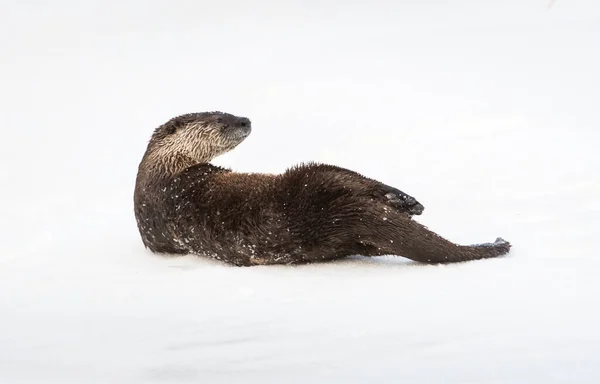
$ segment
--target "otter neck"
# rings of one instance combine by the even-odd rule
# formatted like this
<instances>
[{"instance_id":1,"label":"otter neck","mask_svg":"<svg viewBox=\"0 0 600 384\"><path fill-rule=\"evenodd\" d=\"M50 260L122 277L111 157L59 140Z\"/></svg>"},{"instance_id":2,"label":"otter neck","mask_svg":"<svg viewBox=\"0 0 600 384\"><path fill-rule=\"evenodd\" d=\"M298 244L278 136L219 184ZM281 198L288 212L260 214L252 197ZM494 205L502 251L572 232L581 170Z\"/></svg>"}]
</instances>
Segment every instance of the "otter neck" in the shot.
<instances>
[{"instance_id":1,"label":"otter neck","mask_svg":"<svg viewBox=\"0 0 600 384\"><path fill-rule=\"evenodd\" d=\"M197 159L187 154L176 152L167 152L159 150L155 150L153 151L149 151L142 161L143 167L139 168L148 170L152 175L160 175L168 178L172 177L190 167L199 164L207 164L211 159Z\"/></svg>"}]
</instances>

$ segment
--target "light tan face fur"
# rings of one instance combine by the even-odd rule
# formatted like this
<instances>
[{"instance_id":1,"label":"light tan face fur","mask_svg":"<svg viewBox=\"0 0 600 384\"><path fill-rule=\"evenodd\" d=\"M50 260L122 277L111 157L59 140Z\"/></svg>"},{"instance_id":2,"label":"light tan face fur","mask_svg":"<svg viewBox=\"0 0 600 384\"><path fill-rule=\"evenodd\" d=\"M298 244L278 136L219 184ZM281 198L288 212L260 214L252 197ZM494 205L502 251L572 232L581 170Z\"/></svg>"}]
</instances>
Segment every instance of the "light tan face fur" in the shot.
<instances>
[{"instance_id":1,"label":"light tan face fur","mask_svg":"<svg viewBox=\"0 0 600 384\"><path fill-rule=\"evenodd\" d=\"M221 124L217 123L193 123L179 129L169 138L166 144L169 150L186 156L199 163L209 162L216 157L225 153L231 150L241 143L250 134L239 130L227 128L223 129Z\"/></svg>"},{"instance_id":2,"label":"light tan face fur","mask_svg":"<svg viewBox=\"0 0 600 384\"><path fill-rule=\"evenodd\" d=\"M251 133L250 120L230 115L209 115L180 124L175 128L171 128L174 132L161 132L159 128L153 137L148 149L148 160L169 172L176 172L191 165L201 163L207 163L216 157L231 150L241 143Z\"/></svg>"}]
</instances>

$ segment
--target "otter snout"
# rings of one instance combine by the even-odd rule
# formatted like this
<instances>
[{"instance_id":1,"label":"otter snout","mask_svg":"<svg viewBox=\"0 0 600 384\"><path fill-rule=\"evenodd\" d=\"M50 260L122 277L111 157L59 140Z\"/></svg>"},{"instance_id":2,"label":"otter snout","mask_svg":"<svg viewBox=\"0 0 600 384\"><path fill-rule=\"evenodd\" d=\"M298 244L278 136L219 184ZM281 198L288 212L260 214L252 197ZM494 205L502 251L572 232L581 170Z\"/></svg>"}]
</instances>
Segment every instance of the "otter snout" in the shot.
<instances>
[{"instance_id":1,"label":"otter snout","mask_svg":"<svg viewBox=\"0 0 600 384\"><path fill-rule=\"evenodd\" d=\"M235 124L237 127L244 128L248 127L248 129L251 125L251 123L249 119L244 117L239 117L241 118L236 119Z\"/></svg>"},{"instance_id":2,"label":"otter snout","mask_svg":"<svg viewBox=\"0 0 600 384\"><path fill-rule=\"evenodd\" d=\"M229 127L235 129L235 131L244 136L248 136L250 134L251 130L251 123L249 119L244 117L237 117L232 123L233 127Z\"/></svg>"}]
</instances>

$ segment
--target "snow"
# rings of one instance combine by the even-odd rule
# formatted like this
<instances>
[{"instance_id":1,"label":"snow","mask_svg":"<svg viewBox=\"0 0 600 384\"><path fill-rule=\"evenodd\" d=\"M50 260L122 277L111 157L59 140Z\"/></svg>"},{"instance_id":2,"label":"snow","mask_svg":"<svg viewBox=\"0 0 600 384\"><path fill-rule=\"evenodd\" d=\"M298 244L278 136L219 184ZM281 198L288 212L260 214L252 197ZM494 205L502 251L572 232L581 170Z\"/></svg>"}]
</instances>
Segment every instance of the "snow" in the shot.
<instances>
[{"instance_id":1,"label":"snow","mask_svg":"<svg viewBox=\"0 0 600 384\"><path fill-rule=\"evenodd\" d=\"M107 2L62 0L49 3L4 1L1 24L0 95L2 127L0 229L3 247L0 257L0 383L199 383L410 382L433 383L596 383L600 381L600 315L598 307L600 263L595 245L600 227L600 111L600 54L596 48L600 29L600 6L594 0L514 0L433 2L253 2L147 1ZM220 110L252 118L253 132L243 144L216 162L242 171L279 172L296 163L312 160L345 166L385 182L417 198L427 208L418 220L453 241L466 244L488 242L500 236L514 244L509 257L456 265L422 266L399 257L353 258L329 264L238 268L195 257L161 257L144 250L133 218L132 195L137 166L153 128L179 113Z\"/></svg>"}]
</instances>

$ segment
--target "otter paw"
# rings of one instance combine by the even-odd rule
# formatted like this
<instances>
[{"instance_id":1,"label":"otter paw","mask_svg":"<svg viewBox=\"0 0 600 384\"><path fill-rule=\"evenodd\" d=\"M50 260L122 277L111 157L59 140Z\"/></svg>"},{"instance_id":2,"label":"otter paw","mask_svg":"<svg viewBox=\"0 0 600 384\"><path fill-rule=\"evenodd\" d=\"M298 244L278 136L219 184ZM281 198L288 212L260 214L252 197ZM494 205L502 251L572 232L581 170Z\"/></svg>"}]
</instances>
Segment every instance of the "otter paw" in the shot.
<instances>
[{"instance_id":1,"label":"otter paw","mask_svg":"<svg viewBox=\"0 0 600 384\"><path fill-rule=\"evenodd\" d=\"M385 194L386 199L387 197L387 202L396 208L414 215L421 215L424 209L424 206L418 202L415 198L404 193L398 190L393 191L395 192L389 192Z\"/></svg>"},{"instance_id":2,"label":"otter paw","mask_svg":"<svg viewBox=\"0 0 600 384\"><path fill-rule=\"evenodd\" d=\"M498 237L493 243L489 243L477 244L478 246L482 246L494 248L497 250L498 255L503 255L509 252L511 248L511 243L507 241L500 237Z\"/></svg>"},{"instance_id":3,"label":"otter paw","mask_svg":"<svg viewBox=\"0 0 600 384\"><path fill-rule=\"evenodd\" d=\"M494 246L502 251L502 254L508 253L510 251L511 247L511 243L507 241L500 237L498 237L493 244Z\"/></svg>"}]
</instances>

